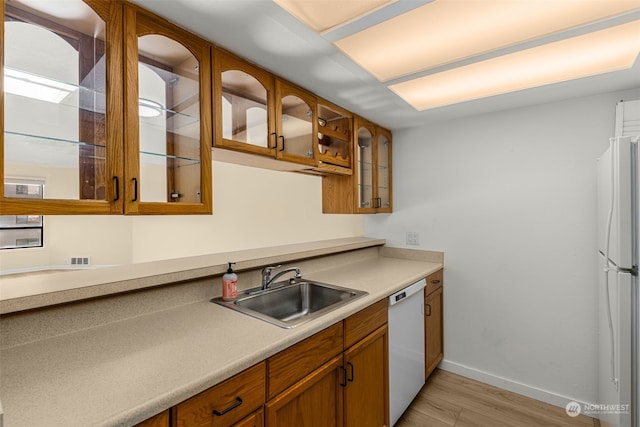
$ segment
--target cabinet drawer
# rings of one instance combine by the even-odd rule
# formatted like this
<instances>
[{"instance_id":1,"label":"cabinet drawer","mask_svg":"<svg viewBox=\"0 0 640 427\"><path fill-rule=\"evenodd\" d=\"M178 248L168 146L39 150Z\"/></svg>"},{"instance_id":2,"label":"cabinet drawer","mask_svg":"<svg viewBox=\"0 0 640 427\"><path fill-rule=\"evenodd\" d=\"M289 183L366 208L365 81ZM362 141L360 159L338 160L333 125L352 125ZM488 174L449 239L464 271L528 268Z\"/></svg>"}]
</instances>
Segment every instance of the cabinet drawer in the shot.
<instances>
[{"instance_id":1,"label":"cabinet drawer","mask_svg":"<svg viewBox=\"0 0 640 427\"><path fill-rule=\"evenodd\" d=\"M348 348L386 323L387 323L387 299L383 299L353 315L344 320L344 349Z\"/></svg>"},{"instance_id":2,"label":"cabinet drawer","mask_svg":"<svg viewBox=\"0 0 640 427\"><path fill-rule=\"evenodd\" d=\"M150 418L136 425L135 427L169 427L169 410L167 410Z\"/></svg>"},{"instance_id":3,"label":"cabinet drawer","mask_svg":"<svg viewBox=\"0 0 640 427\"><path fill-rule=\"evenodd\" d=\"M434 291L443 286L443 269L441 269L436 272L429 275L426 279L427 283L425 291L425 296L430 294Z\"/></svg>"},{"instance_id":4,"label":"cabinet drawer","mask_svg":"<svg viewBox=\"0 0 640 427\"><path fill-rule=\"evenodd\" d=\"M342 352L343 338L342 321L296 344L269 358L267 362L268 372L268 399L271 399L319 367L333 357Z\"/></svg>"},{"instance_id":5,"label":"cabinet drawer","mask_svg":"<svg viewBox=\"0 0 640 427\"><path fill-rule=\"evenodd\" d=\"M215 386L175 406L177 427L198 427L202 426L213 427L231 426L254 411L262 407L265 401L265 363L262 362Z\"/></svg>"}]
</instances>

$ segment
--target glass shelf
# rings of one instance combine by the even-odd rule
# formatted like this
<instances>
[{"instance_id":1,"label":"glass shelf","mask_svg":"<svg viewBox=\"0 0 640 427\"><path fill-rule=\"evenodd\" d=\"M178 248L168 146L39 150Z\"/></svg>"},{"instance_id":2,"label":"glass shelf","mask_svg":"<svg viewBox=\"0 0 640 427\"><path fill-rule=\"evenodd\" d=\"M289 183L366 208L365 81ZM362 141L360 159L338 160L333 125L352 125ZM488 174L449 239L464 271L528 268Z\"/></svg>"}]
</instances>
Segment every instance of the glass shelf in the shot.
<instances>
[{"instance_id":1,"label":"glass shelf","mask_svg":"<svg viewBox=\"0 0 640 427\"><path fill-rule=\"evenodd\" d=\"M140 151L140 156L150 156L151 159L169 159L178 161L180 163L176 166L179 167L186 166L196 164L200 164L200 160L198 159L191 158L173 155L170 155L152 152Z\"/></svg>"},{"instance_id":2,"label":"glass shelf","mask_svg":"<svg viewBox=\"0 0 640 427\"><path fill-rule=\"evenodd\" d=\"M83 141L78 141L61 138L37 135L28 134L19 132L8 131L4 131L5 139L5 147L7 143L7 136L14 137L22 138L35 141L39 141L71 144L75 146L80 146L80 145L104 148L107 146L99 144L94 144L89 142ZM10 142L13 138L9 138Z\"/></svg>"}]
</instances>

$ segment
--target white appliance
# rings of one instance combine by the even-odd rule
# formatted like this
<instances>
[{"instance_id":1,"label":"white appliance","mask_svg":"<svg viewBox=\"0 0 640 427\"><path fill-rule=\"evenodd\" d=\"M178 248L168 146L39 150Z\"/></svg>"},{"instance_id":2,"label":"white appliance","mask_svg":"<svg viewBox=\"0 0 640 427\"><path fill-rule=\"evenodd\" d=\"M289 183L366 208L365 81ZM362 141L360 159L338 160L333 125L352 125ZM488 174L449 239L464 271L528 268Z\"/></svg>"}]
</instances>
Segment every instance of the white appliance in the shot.
<instances>
[{"instance_id":1,"label":"white appliance","mask_svg":"<svg viewBox=\"0 0 640 427\"><path fill-rule=\"evenodd\" d=\"M389 402L391 427L395 424L421 389L425 382L425 341L424 318L424 291L427 281L423 279L390 296L388 304L388 334L389 356Z\"/></svg>"},{"instance_id":2,"label":"white appliance","mask_svg":"<svg viewBox=\"0 0 640 427\"><path fill-rule=\"evenodd\" d=\"M640 175L638 169L640 158L638 154L638 137L622 136L610 139L610 147L598 160L598 220L599 282L598 290L599 318L598 415L603 426L630 427L639 427L639 378L638 366L640 355L638 348L640 325L639 316L640 298L638 272L640 245L640 206Z\"/></svg>"}]
</instances>

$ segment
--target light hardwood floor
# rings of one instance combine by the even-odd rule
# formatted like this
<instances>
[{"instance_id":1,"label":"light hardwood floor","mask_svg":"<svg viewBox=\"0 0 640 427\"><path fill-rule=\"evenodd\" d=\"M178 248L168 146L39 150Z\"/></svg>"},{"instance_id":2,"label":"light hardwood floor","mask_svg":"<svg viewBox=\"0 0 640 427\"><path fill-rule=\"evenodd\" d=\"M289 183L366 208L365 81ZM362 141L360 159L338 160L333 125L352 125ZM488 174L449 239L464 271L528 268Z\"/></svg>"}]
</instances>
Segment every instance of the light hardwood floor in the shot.
<instances>
[{"instance_id":1,"label":"light hardwood floor","mask_svg":"<svg viewBox=\"0 0 640 427\"><path fill-rule=\"evenodd\" d=\"M568 416L564 409L448 372L436 369L411 405L397 423L395 427L528 427L538 426L551 427L579 426L586 427L600 427L599 421L583 415L573 418Z\"/></svg>"}]
</instances>

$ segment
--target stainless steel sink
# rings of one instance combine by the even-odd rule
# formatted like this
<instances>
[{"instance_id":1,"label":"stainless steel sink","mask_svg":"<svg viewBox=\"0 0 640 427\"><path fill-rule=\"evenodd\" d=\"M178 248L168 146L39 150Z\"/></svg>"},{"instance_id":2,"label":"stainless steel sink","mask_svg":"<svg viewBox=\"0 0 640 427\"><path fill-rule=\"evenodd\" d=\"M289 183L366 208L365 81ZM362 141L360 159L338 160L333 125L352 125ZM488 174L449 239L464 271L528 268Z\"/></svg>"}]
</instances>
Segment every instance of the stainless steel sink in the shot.
<instances>
[{"instance_id":1,"label":"stainless steel sink","mask_svg":"<svg viewBox=\"0 0 640 427\"><path fill-rule=\"evenodd\" d=\"M262 291L258 288L249 290L242 293L233 301L225 301L220 298L213 298L213 302L284 328L291 328L323 315L367 294L366 292L308 280L300 279L276 283L268 290Z\"/></svg>"}]
</instances>

